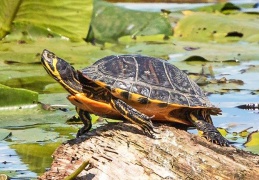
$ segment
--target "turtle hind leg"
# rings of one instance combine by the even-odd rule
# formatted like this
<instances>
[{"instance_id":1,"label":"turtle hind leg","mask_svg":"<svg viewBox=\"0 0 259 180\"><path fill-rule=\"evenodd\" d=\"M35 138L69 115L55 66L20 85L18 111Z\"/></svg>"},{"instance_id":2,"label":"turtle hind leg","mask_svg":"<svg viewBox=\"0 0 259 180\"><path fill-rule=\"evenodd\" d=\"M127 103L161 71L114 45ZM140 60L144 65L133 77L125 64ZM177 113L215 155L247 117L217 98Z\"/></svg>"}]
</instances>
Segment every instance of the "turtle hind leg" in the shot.
<instances>
[{"instance_id":1,"label":"turtle hind leg","mask_svg":"<svg viewBox=\"0 0 259 180\"><path fill-rule=\"evenodd\" d=\"M212 142L220 145L221 146L230 146L230 144L228 140L223 137L220 133L213 125L214 124L209 123L204 120L199 120L192 114L190 114L190 116L191 120L198 130L203 132L203 136L207 139Z\"/></svg>"},{"instance_id":2,"label":"turtle hind leg","mask_svg":"<svg viewBox=\"0 0 259 180\"><path fill-rule=\"evenodd\" d=\"M207 122L202 120L199 120L195 122L195 124L198 130L202 131L203 132L203 136L207 138L209 141L213 142L222 146L230 146L229 141L223 137L217 129L211 124Z\"/></svg>"},{"instance_id":3,"label":"turtle hind leg","mask_svg":"<svg viewBox=\"0 0 259 180\"><path fill-rule=\"evenodd\" d=\"M123 101L119 99L112 99L111 102L112 105L114 109L115 109L125 118L131 122L140 126L145 133L152 136L154 138L153 133L157 133L154 129L151 119L153 117L150 117L138 111L132 107L127 104Z\"/></svg>"},{"instance_id":4,"label":"turtle hind leg","mask_svg":"<svg viewBox=\"0 0 259 180\"><path fill-rule=\"evenodd\" d=\"M76 137L78 137L88 132L90 131L88 130L90 130L92 126L91 117L89 113L89 112L83 110L77 107L76 106L76 110L78 114L84 125L83 127L78 130Z\"/></svg>"}]
</instances>

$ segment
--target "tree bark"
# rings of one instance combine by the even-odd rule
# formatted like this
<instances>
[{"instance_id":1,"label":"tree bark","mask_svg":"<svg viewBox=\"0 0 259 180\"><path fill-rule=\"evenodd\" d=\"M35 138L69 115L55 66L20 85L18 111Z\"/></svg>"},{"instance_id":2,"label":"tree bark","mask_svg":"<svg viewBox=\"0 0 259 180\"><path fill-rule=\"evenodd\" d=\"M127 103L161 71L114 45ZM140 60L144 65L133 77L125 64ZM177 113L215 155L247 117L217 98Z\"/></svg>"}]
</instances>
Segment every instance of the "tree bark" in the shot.
<instances>
[{"instance_id":1,"label":"tree bark","mask_svg":"<svg viewBox=\"0 0 259 180\"><path fill-rule=\"evenodd\" d=\"M54 159L50 170L44 173L39 179L62 179L71 174L84 162L89 160L89 165L78 175L76 179L135 179L139 179L143 180L148 179L207 179L257 179L259 176L259 156L231 147L223 147L210 143L206 139L175 128L167 125L159 125L156 129L159 133L156 138L152 138L145 135L136 125L124 123L112 123L96 129L88 133L86 136L71 140L63 144L57 148L53 155Z\"/></svg>"}]
</instances>

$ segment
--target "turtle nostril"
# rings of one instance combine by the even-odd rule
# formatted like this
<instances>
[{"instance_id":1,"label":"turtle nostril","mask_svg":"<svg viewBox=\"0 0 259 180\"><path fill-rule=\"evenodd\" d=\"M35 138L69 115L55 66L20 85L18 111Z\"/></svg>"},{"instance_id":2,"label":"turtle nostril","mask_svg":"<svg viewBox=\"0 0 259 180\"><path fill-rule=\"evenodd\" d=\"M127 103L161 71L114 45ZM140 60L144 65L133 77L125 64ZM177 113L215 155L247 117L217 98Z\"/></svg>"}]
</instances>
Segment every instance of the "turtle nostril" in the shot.
<instances>
[{"instance_id":1,"label":"turtle nostril","mask_svg":"<svg viewBox=\"0 0 259 180\"><path fill-rule=\"evenodd\" d=\"M42 53L42 62L43 60L49 62L50 64L55 57L55 54L45 49L44 49Z\"/></svg>"}]
</instances>

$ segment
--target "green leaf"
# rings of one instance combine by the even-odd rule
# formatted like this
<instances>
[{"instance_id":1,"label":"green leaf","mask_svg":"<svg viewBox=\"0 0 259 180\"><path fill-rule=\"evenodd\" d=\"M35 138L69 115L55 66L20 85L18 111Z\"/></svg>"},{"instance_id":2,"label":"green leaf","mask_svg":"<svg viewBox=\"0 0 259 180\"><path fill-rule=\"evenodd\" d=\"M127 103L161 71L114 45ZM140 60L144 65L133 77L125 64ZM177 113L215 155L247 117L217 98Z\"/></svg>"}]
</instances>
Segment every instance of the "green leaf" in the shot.
<instances>
[{"instance_id":1,"label":"green leaf","mask_svg":"<svg viewBox=\"0 0 259 180\"><path fill-rule=\"evenodd\" d=\"M12 134L10 130L2 129L1 128L0 135L0 141L1 141L11 136Z\"/></svg>"},{"instance_id":2,"label":"green leaf","mask_svg":"<svg viewBox=\"0 0 259 180\"><path fill-rule=\"evenodd\" d=\"M36 101L37 103L38 99L38 93L33 91L28 90L19 88L11 88L0 84L0 95L1 99L0 103L0 107L3 106L11 106L20 105L31 104Z\"/></svg>"},{"instance_id":3,"label":"green leaf","mask_svg":"<svg viewBox=\"0 0 259 180\"><path fill-rule=\"evenodd\" d=\"M54 124L58 123L65 124L65 121L69 118L76 114L76 113L73 106L66 98L67 94L62 93L64 94L40 94L39 96L39 100L41 103L55 105L69 105L67 108L72 110L67 112L59 111L60 110L54 111L47 111L42 109L41 105L35 104L30 108L9 109L4 111L0 111L0 115L1 119L0 123L0 127L5 128L18 129L16 128L23 127L29 127L40 124Z\"/></svg>"},{"instance_id":4,"label":"green leaf","mask_svg":"<svg viewBox=\"0 0 259 180\"><path fill-rule=\"evenodd\" d=\"M13 19L14 19L19 7L22 2L22 0L1 0L0 3L0 10L1 8L0 15L0 39L2 39L6 34L10 32L11 26Z\"/></svg>"},{"instance_id":5,"label":"green leaf","mask_svg":"<svg viewBox=\"0 0 259 180\"><path fill-rule=\"evenodd\" d=\"M227 130L223 128L217 128L217 129L223 137L226 137L228 134Z\"/></svg>"},{"instance_id":6,"label":"green leaf","mask_svg":"<svg viewBox=\"0 0 259 180\"><path fill-rule=\"evenodd\" d=\"M241 13L236 14L232 15L225 15L218 13L213 14L209 13L196 12L186 12L186 16L180 20L174 30L174 37L178 38L182 40L200 41L229 42L238 41L242 40L252 42L257 42L259 37L258 35L259 27L259 21L256 15L249 15Z\"/></svg>"},{"instance_id":7,"label":"green leaf","mask_svg":"<svg viewBox=\"0 0 259 180\"><path fill-rule=\"evenodd\" d=\"M53 140L58 138L60 134L54 131L46 131L40 128L29 128L25 129L21 128L22 129L17 129L13 130L12 134L12 139L14 139L17 141L15 142L26 143L31 143L42 142L49 141L47 142L53 141ZM33 133L33 137L32 135Z\"/></svg>"},{"instance_id":8,"label":"green leaf","mask_svg":"<svg viewBox=\"0 0 259 180\"><path fill-rule=\"evenodd\" d=\"M256 131L255 131L249 134L249 135L246 142L245 141L244 145L248 151L254 152L255 153L259 153L259 134L258 130Z\"/></svg>"},{"instance_id":9,"label":"green leaf","mask_svg":"<svg viewBox=\"0 0 259 180\"><path fill-rule=\"evenodd\" d=\"M118 38L123 36L130 35L133 37L138 36L147 35L162 34L167 36L172 35L172 29L170 24L167 18L163 16L156 12L147 12L131 10L113 5L113 4L105 2L101 0L96 0L94 4L93 17L92 15L91 27L86 38L86 42L95 42L95 40L99 42L117 42Z\"/></svg>"},{"instance_id":10,"label":"green leaf","mask_svg":"<svg viewBox=\"0 0 259 180\"><path fill-rule=\"evenodd\" d=\"M92 1L81 1L79 0L75 1L69 0L65 1L55 0L44 1L26 0L0 0L0 8L5 10L0 12L0 38L3 38L11 29L11 35L8 36L9 39L17 38L17 39L25 37L28 38L34 38L38 36L50 37L55 36L65 37L70 39L74 41L82 41L88 29L90 21L92 9Z\"/></svg>"}]
</instances>

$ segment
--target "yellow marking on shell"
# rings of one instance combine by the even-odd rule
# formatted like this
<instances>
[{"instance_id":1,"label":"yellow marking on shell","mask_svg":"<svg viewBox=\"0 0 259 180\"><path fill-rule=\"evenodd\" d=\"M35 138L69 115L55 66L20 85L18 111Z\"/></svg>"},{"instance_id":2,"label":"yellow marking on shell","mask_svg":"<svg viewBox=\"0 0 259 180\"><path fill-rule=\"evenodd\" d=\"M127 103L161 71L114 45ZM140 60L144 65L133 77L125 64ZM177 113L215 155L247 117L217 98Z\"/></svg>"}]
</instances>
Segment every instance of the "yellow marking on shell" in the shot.
<instances>
[{"instance_id":1,"label":"yellow marking on shell","mask_svg":"<svg viewBox=\"0 0 259 180\"><path fill-rule=\"evenodd\" d=\"M129 96L128 98L129 99L123 98L127 100L131 100L131 95L133 94L125 90L117 88L115 88L112 93L114 96L121 99L122 95L121 97L121 94L127 92L129 93Z\"/></svg>"},{"instance_id":2,"label":"yellow marking on shell","mask_svg":"<svg viewBox=\"0 0 259 180\"><path fill-rule=\"evenodd\" d=\"M97 83L96 84L102 87L105 87L107 84L98 80L97 80L93 82Z\"/></svg>"}]
</instances>

